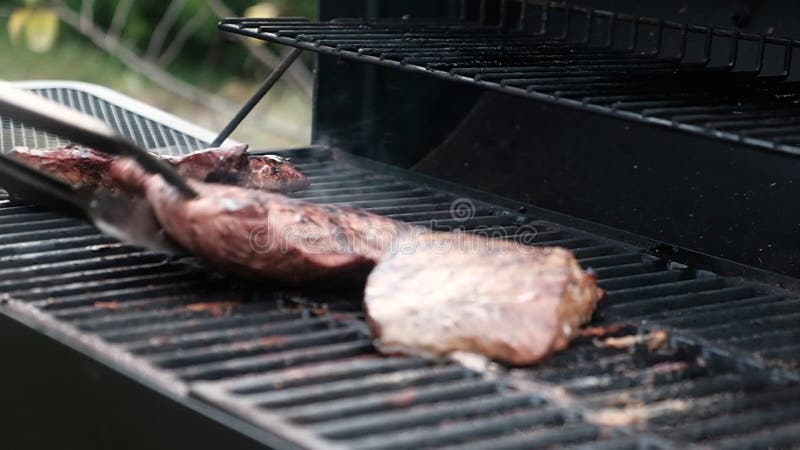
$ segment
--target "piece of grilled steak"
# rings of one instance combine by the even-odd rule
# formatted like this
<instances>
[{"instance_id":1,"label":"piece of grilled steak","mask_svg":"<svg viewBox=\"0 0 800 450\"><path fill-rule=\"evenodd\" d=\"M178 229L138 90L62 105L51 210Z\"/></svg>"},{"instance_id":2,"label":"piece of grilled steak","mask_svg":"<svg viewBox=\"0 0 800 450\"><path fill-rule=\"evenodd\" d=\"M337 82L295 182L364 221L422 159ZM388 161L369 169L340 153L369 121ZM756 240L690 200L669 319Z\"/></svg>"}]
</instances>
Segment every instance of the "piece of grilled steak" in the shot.
<instances>
[{"instance_id":1,"label":"piece of grilled steak","mask_svg":"<svg viewBox=\"0 0 800 450\"><path fill-rule=\"evenodd\" d=\"M71 146L49 149L32 149L25 147L16 147L8 151L10 155L32 166L48 173L76 187L84 186L95 187L101 186L112 189L114 187L108 184L106 177L113 158L107 154L90 149Z\"/></svg>"},{"instance_id":2,"label":"piece of grilled steak","mask_svg":"<svg viewBox=\"0 0 800 450\"><path fill-rule=\"evenodd\" d=\"M581 325L589 320L603 294L592 276L583 271L570 251L564 249L528 247L521 244L456 233L432 233L416 237L414 243L380 263L369 276L365 293L366 312L379 349L384 352L442 356L458 352L474 353L514 365L527 365L539 362L554 352L564 349L577 334Z\"/></svg>"},{"instance_id":3,"label":"piece of grilled steak","mask_svg":"<svg viewBox=\"0 0 800 450\"><path fill-rule=\"evenodd\" d=\"M292 192L308 188L309 182L306 176L287 159L275 155L249 156L246 145L238 145L233 147L198 151L184 156L165 156L164 159L173 164L184 177L202 181L240 186L252 189L274 192Z\"/></svg>"},{"instance_id":4,"label":"piece of grilled steak","mask_svg":"<svg viewBox=\"0 0 800 450\"><path fill-rule=\"evenodd\" d=\"M290 192L307 188L308 180L303 173L286 159L275 156L248 156L246 144L224 148L207 149L180 156L159 156L174 166L180 174L187 178L215 183L237 185L255 189L279 192ZM61 179L74 186L102 187L116 191L119 187L107 174L114 157L94 150L70 146L52 149L31 149L17 146L8 153Z\"/></svg>"},{"instance_id":5,"label":"piece of grilled steak","mask_svg":"<svg viewBox=\"0 0 800 450\"><path fill-rule=\"evenodd\" d=\"M251 156L249 159L249 171L245 173L246 182L238 183L238 185L252 189L275 192L281 192L288 193L307 189L310 184L308 178L295 166L288 160L279 156L273 155L265 155L263 156Z\"/></svg>"},{"instance_id":6,"label":"piece of grilled steak","mask_svg":"<svg viewBox=\"0 0 800 450\"><path fill-rule=\"evenodd\" d=\"M317 281L363 281L374 266L388 251L388 247L397 241L397 237L411 229L409 225L350 208L321 205L266 192L237 187L189 181L199 195L193 199L186 199L160 177L144 173L137 164L129 160L114 161L110 174L116 182L144 194L165 232L183 247L226 271L260 280L268 279L291 283Z\"/></svg>"},{"instance_id":7,"label":"piece of grilled steak","mask_svg":"<svg viewBox=\"0 0 800 450\"><path fill-rule=\"evenodd\" d=\"M186 155L160 155L160 157L175 167L179 174L186 178L204 181L209 180L226 184L240 182L242 172L248 170L247 145L238 145L231 147L196 151Z\"/></svg>"}]
</instances>

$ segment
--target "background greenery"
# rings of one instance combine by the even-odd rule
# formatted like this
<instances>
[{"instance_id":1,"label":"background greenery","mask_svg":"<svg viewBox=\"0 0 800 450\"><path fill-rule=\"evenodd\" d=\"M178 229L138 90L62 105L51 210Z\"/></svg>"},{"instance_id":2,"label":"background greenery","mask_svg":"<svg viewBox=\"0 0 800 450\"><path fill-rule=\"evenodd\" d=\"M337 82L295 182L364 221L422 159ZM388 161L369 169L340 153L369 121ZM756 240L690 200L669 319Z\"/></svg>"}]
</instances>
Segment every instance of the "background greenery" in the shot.
<instances>
[{"instance_id":1,"label":"background greenery","mask_svg":"<svg viewBox=\"0 0 800 450\"><path fill-rule=\"evenodd\" d=\"M241 105L271 68L240 40L217 30L218 12L210 0L132 0L118 37L119 42L166 72L202 90L229 101L231 106ZM213 107L187 98L153 82L146 72L135 65L125 64L113 53L99 47L79 29L60 20L56 39L46 52L36 52L20 38L11 41L9 20L14 12L23 9L56 11L60 8L68 8L79 15L89 4L91 20L99 30L109 31L121 1L64 0L60 1L26 0L0 1L0 79L14 80L37 79L64 79L85 81L110 87L215 130L219 130L230 117L231 111ZM258 147L269 147L304 144L308 141L310 117L310 98L307 91L290 82L282 81L254 112L234 137ZM281 15L314 17L316 0L275 0L267 2L248 0L225 0L216 2L216 6L222 5L236 15L243 15L255 5L268 8L259 11L274 11ZM170 8L178 12L157 52L150 54L154 33ZM173 58L164 58L164 53L185 28L193 30ZM258 43L260 54L278 57L283 49ZM308 59L300 62L308 67L313 63Z\"/></svg>"}]
</instances>

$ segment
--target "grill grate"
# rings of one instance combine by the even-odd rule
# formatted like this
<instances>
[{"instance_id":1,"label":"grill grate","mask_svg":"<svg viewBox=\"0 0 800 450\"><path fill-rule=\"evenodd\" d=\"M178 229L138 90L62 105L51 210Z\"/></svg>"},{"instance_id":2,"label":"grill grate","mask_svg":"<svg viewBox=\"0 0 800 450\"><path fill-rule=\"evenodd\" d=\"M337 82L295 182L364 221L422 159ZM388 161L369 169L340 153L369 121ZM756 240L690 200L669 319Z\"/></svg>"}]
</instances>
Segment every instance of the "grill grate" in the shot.
<instances>
[{"instance_id":1,"label":"grill grate","mask_svg":"<svg viewBox=\"0 0 800 450\"><path fill-rule=\"evenodd\" d=\"M799 83L783 81L790 77L796 41L682 24L555 4L511 0L493 3L525 5L514 21L506 5L501 11L505 16L491 23L482 7L482 16L473 22L433 23L406 21L370 21L343 19L330 22L313 22L295 19L225 19L219 26L223 30L324 54L422 74L588 111L680 130L702 136L797 154L800 144Z\"/></svg>"},{"instance_id":2,"label":"grill grate","mask_svg":"<svg viewBox=\"0 0 800 450\"><path fill-rule=\"evenodd\" d=\"M115 243L80 223L6 202L0 208L0 239L0 288L11 300L11 308L41 311L187 384L193 394L265 426L278 422L302 429L327 445L335 442L346 448L442 448L469 443L470 448L528 448L532 445L574 445L592 443L624 448L643 443L670 448L684 442L720 443L738 433L735 444L763 442L764 421L788 438L799 438L793 425L794 405L777 400L800 395L787 373L768 370L760 359L731 358L731 353L769 348L768 357L793 360L793 322L800 303L751 284L671 264L610 241L474 200L476 217L461 224L466 231L478 231L489 225L508 232L536 233L520 237L541 245L560 244L575 250L583 265L596 271L610 296L599 312L599 323L632 323L617 334L626 335L660 327L671 330L672 339L664 349L650 351L644 343L631 350L604 347L587 337L537 370L492 376L451 364L436 366L414 358L383 358L376 356L359 311L357 295L273 292L214 277L191 264ZM307 171L314 187L297 197L354 205L416 224L445 217L455 197L425 185L332 158L328 151L295 153L295 162ZM782 336L788 348L761 345L772 335ZM644 435L629 421L650 419ZM694 333L722 345L700 345ZM40 233L55 233L51 240L39 241ZM564 390L561 398L542 394Z\"/></svg>"},{"instance_id":3,"label":"grill grate","mask_svg":"<svg viewBox=\"0 0 800 450\"><path fill-rule=\"evenodd\" d=\"M690 442L722 447L759 447L796 442L800 438L795 401L800 395L796 372L782 365L797 362L795 322L800 303L788 294L757 284L696 270L642 253L640 249L558 224L535 211L524 214L473 198L474 217L454 222L450 210L460 197L410 175L321 149L286 152L311 178L312 188L296 196L315 201L351 205L401 220L438 227L459 226L465 232L495 231L536 245L562 245L573 250L583 266L594 270L609 293L594 325L623 324L594 338L587 336L537 369L493 372L476 371L452 363L436 365L414 358L377 356L360 312L359 293L273 290L270 286L254 286L209 273L190 260L177 260L117 243L84 224L5 199L0 201L0 310L64 328L79 342L101 342L92 349L152 376L162 374L189 394L308 447L376 448L530 448L535 445L604 448L681 448ZM618 349L609 337L633 342Z\"/></svg>"}]
</instances>

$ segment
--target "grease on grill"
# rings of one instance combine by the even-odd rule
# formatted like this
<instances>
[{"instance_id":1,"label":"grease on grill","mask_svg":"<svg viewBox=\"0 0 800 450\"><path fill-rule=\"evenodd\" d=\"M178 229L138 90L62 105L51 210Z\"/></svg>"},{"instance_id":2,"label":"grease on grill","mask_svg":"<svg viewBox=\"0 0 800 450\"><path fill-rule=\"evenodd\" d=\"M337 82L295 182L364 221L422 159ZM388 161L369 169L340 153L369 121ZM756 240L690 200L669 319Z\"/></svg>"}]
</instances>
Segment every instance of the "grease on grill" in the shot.
<instances>
[{"instance_id":1,"label":"grease on grill","mask_svg":"<svg viewBox=\"0 0 800 450\"><path fill-rule=\"evenodd\" d=\"M184 308L184 310L192 312L205 312L214 317L222 317L229 316L235 307L242 303L239 301L221 301L219 302L204 302L188 304Z\"/></svg>"},{"instance_id":2,"label":"grease on grill","mask_svg":"<svg viewBox=\"0 0 800 450\"><path fill-rule=\"evenodd\" d=\"M280 346L284 345L289 342L288 337L281 335L275 335L273 336L269 336L263 337L258 340L259 345L266 347Z\"/></svg>"},{"instance_id":3,"label":"grease on grill","mask_svg":"<svg viewBox=\"0 0 800 450\"><path fill-rule=\"evenodd\" d=\"M668 333L663 330L653 330L643 334L636 334L617 337L607 337L602 339L598 338L593 341L599 347L609 347L622 350L627 350L637 346L645 345L649 350L654 351L658 349L668 341L669 337Z\"/></svg>"},{"instance_id":4,"label":"grease on grill","mask_svg":"<svg viewBox=\"0 0 800 450\"><path fill-rule=\"evenodd\" d=\"M650 420L656 417L669 414L678 414L683 413L691 409L692 403L685 400L666 400L658 403L629 405L619 409L609 408L594 412L587 413L586 418L589 422L606 427L643 426Z\"/></svg>"},{"instance_id":5,"label":"grease on grill","mask_svg":"<svg viewBox=\"0 0 800 450\"><path fill-rule=\"evenodd\" d=\"M94 303L94 307L98 309L113 311L119 310L120 304L118 301L100 301Z\"/></svg>"},{"instance_id":6,"label":"grease on grill","mask_svg":"<svg viewBox=\"0 0 800 450\"><path fill-rule=\"evenodd\" d=\"M611 335L615 335L626 330L635 332L635 328L633 326L625 324L611 324L613 325L601 326L589 326L582 329L580 333L581 337L607 337Z\"/></svg>"}]
</instances>

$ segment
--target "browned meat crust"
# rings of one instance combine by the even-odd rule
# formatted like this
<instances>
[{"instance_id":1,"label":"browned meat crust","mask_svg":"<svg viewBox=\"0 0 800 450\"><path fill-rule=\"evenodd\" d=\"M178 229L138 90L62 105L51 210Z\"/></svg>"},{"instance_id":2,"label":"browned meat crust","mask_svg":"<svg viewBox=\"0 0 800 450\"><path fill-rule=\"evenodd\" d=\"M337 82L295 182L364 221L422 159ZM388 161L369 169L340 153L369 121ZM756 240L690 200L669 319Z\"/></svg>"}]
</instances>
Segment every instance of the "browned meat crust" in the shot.
<instances>
[{"instance_id":1,"label":"browned meat crust","mask_svg":"<svg viewBox=\"0 0 800 450\"><path fill-rule=\"evenodd\" d=\"M146 174L132 161L122 160L114 163L110 172L117 182L142 190L166 233L187 249L230 272L258 279L270 279L285 282L304 282L320 280L362 280L386 252L386 246L397 241L397 236L409 230L409 226L389 219L348 208L321 205L254 190L196 182L189 182L199 195L194 199L186 200L160 177Z\"/></svg>"},{"instance_id":2,"label":"browned meat crust","mask_svg":"<svg viewBox=\"0 0 800 450\"><path fill-rule=\"evenodd\" d=\"M231 147L201 150L184 156L161 156L176 168L180 174L187 178L215 183L237 185L254 189L278 192L291 192L308 188L308 180L303 173L286 159L275 156L248 156L246 144ZM60 148L42 150L19 147L10 150L10 154L61 179L74 186L102 187L115 191L120 188L107 174L114 157L94 150L79 148L74 145Z\"/></svg>"},{"instance_id":3,"label":"browned meat crust","mask_svg":"<svg viewBox=\"0 0 800 450\"><path fill-rule=\"evenodd\" d=\"M370 325L383 352L424 353L441 356L456 352L470 352L515 365L526 365L539 362L554 352L564 349L579 332L579 327L589 320L603 294L597 286L594 278L581 269L571 252L560 248L525 247L519 244L453 233L434 233L422 238L413 251L399 252L377 266L368 279L365 295L365 303Z\"/></svg>"},{"instance_id":4,"label":"browned meat crust","mask_svg":"<svg viewBox=\"0 0 800 450\"><path fill-rule=\"evenodd\" d=\"M239 182L240 173L248 169L247 146L243 145L233 146L234 147L198 151L185 155L178 156L166 155L161 157L174 166L184 178L206 181L222 182L226 184Z\"/></svg>"},{"instance_id":5,"label":"browned meat crust","mask_svg":"<svg viewBox=\"0 0 800 450\"><path fill-rule=\"evenodd\" d=\"M309 186L309 180L303 173L288 160L279 156L269 155L263 156L251 156L249 160L249 170L246 182L238 185L252 189L276 192L293 192L307 189Z\"/></svg>"},{"instance_id":6,"label":"browned meat crust","mask_svg":"<svg viewBox=\"0 0 800 450\"><path fill-rule=\"evenodd\" d=\"M292 192L309 188L309 183L307 177L287 159L272 155L256 156L248 156L246 144L233 147L209 150L203 150L183 156L166 156L166 160L173 164L184 177L205 182L235 185L251 189L262 190L274 192Z\"/></svg>"}]
</instances>

